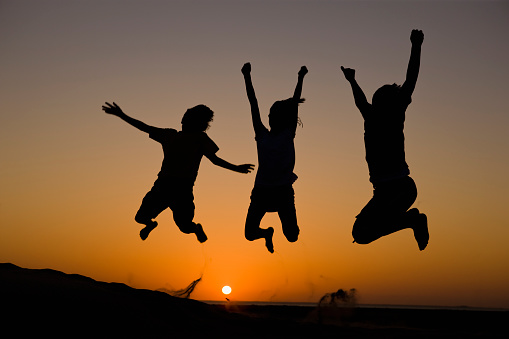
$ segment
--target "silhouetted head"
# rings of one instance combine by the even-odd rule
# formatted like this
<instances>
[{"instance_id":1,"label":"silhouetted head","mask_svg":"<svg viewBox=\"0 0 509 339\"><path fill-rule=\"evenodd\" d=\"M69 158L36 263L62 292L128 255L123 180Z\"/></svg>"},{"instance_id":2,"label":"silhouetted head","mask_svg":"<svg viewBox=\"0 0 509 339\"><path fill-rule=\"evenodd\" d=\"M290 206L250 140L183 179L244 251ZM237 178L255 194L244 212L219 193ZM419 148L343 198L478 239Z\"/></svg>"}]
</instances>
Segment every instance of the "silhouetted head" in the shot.
<instances>
[{"instance_id":1,"label":"silhouetted head","mask_svg":"<svg viewBox=\"0 0 509 339\"><path fill-rule=\"evenodd\" d=\"M206 130L209 128L209 124L213 119L214 112L211 109L204 105L198 105L194 107L187 110L183 116L181 121L183 130L190 131L201 132Z\"/></svg>"},{"instance_id":2,"label":"silhouetted head","mask_svg":"<svg viewBox=\"0 0 509 339\"><path fill-rule=\"evenodd\" d=\"M294 126L298 122L294 120L297 119L298 113L298 105L306 100L303 98L297 100L293 98L290 98L285 100L275 102L270 109L269 116L269 125L272 131L279 131L285 128Z\"/></svg>"},{"instance_id":3,"label":"silhouetted head","mask_svg":"<svg viewBox=\"0 0 509 339\"><path fill-rule=\"evenodd\" d=\"M394 84L390 85L388 84L381 87L373 94L372 100L372 104L374 109L383 111L390 109L395 105L398 94L400 92L401 86Z\"/></svg>"}]
</instances>

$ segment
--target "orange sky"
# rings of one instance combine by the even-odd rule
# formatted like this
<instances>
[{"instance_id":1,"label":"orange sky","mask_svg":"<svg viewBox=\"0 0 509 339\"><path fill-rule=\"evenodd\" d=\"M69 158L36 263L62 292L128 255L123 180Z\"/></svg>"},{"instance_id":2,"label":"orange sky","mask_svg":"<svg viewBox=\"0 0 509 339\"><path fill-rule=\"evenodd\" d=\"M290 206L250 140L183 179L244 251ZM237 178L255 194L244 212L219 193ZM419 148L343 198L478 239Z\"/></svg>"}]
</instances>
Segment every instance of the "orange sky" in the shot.
<instances>
[{"instance_id":1,"label":"orange sky","mask_svg":"<svg viewBox=\"0 0 509 339\"><path fill-rule=\"evenodd\" d=\"M86 275L98 280L121 282L140 288L181 288L204 275L192 297L204 300L222 300L221 286L232 286L231 300L276 301L317 301L326 293L342 289L357 288L362 303L502 307L509 308L509 225L507 217L509 122L506 105L509 50L507 42L509 5L505 2L487 1L470 2L308 1L5 1L0 1L0 226L0 260L29 268L51 268ZM264 122L272 102L292 95L300 65L308 66L300 115L305 127L297 129L296 202L301 238L293 245L284 240L276 214L267 214L261 227L275 226L275 255L267 252L262 241L250 242L244 239L243 228L254 177L224 170L203 159L195 188L196 220L203 224L210 240L202 245L194 237L180 233L167 210L158 217L159 226L144 243L137 237L140 228L133 218L145 193L149 190L161 165L161 146L117 118L104 114L100 108L104 101L115 101L130 115L154 126L180 128L180 119L187 108L203 102L216 112L209 135L220 147L219 156L233 163L256 163L256 146L240 67L250 60L253 80ZM357 69L357 79L369 98L379 85L403 81L410 51L409 34L414 27L424 31L421 71L405 126L407 161L420 193L415 205L429 216L431 237L429 247L420 253L409 229L365 246L352 244L351 229L355 216L372 195L364 155L362 118L354 106L351 91L340 70L340 65Z\"/></svg>"}]
</instances>

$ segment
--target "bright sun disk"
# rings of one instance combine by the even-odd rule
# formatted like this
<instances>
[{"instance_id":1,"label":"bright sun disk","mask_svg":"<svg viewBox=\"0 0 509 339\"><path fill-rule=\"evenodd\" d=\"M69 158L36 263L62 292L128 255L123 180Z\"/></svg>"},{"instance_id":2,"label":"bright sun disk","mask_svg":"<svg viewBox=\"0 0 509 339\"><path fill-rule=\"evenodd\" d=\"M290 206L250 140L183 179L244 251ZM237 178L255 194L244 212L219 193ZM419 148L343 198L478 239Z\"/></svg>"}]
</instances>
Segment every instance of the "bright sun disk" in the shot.
<instances>
[{"instance_id":1,"label":"bright sun disk","mask_svg":"<svg viewBox=\"0 0 509 339\"><path fill-rule=\"evenodd\" d=\"M230 286L225 286L222 288L222 292L227 295L231 293L232 290Z\"/></svg>"}]
</instances>

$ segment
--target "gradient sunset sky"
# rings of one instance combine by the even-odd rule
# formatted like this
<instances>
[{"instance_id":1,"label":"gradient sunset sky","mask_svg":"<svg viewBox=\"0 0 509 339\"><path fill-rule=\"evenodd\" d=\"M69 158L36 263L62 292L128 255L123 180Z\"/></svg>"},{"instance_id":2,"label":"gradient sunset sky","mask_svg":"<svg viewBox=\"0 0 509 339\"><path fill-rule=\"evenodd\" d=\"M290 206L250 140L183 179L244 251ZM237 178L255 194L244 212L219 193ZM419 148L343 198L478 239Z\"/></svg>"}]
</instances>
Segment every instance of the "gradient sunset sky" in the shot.
<instances>
[{"instance_id":1,"label":"gradient sunset sky","mask_svg":"<svg viewBox=\"0 0 509 339\"><path fill-rule=\"evenodd\" d=\"M509 114L507 102L509 93L509 1L495 1L109 1L0 0L0 260L28 268L50 268L148 289L178 289L203 276L192 297L203 300L225 300L220 288L231 285L230 300L269 301L318 301L323 294L341 289L357 289L361 303L496 307L509 308L509 156ZM194 235L183 235L175 225L168 209L158 217L159 226L145 242L140 240L134 216L146 192L150 189L161 166L162 152L160 145L119 119L101 112L102 103L114 101L128 114L153 126L180 128L180 119L187 108L204 103L216 113L208 134L221 149L217 155L233 163L257 163L256 146L241 69L244 62L251 62L253 82L265 124L271 103L292 96L300 66L308 67L302 95L308 100L299 108L304 127L298 128L296 139L296 206L301 235L298 243L288 243L282 234L277 213L266 214L261 227L275 226L274 255L265 250L263 241L248 242L244 237L244 224L255 175L225 171L203 158L194 192L197 222L202 223L209 238L205 244L198 243ZM371 197L372 190L364 157L363 122L339 66L355 68L358 81L368 97L383 83L403 83L410 52L410 30L419 28L425 33L420 74L405 124L407 162L420 193L414 205L429 216L430 246L421 253L409 229L366 245L352 244L351 228L357 214Z\"/></svg>"}]
</instances>

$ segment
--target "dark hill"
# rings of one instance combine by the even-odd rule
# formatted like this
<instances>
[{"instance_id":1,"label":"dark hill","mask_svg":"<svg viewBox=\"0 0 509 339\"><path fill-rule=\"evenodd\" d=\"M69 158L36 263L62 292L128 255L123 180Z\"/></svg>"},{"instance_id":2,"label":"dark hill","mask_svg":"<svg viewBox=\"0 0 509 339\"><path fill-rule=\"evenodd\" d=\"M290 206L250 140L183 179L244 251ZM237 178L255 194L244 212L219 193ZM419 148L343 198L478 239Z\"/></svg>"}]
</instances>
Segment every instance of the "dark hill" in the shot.
<instances>
[{"instance_id":1,"label":"dark hill","mask_svg":"<svg viewBox=\"0 0 509 339\"><path fill-rule=\"evenodd\" d=\"M0 337L17 338L201 338L396 338L507 338L508 330L509 312L400 309L362 308L346 309L287 306L245 306L231 305L228 309L223 306L211 305L194 300L177 298L162 292L132 288L124 284L100 282L77 274L67 274L49 269L27 269L11 264L0 264L0 325L2 330ZM323 324L317 323L318 316Z\"/></svg>"},{"instance_id":2,"label":"dark hill","mask_svg":"<svg viewBox=\"0 0 509 339\"><path fill-rule=\"evenodd\" d=\"M12 264L0 264L0 296L2 312L1 322L3 331L15 333L14 337L20 338L45 336L75 338L238 338L313 337L313 324L301 324L287 320L274 320L248 316L230 312L221 307L207 304L198 301L173 297L163 292L131 288L125 284L100 282L87 277L75 274L67 274L49 269L25 269Z\"/></svg>"}]
</instances>

